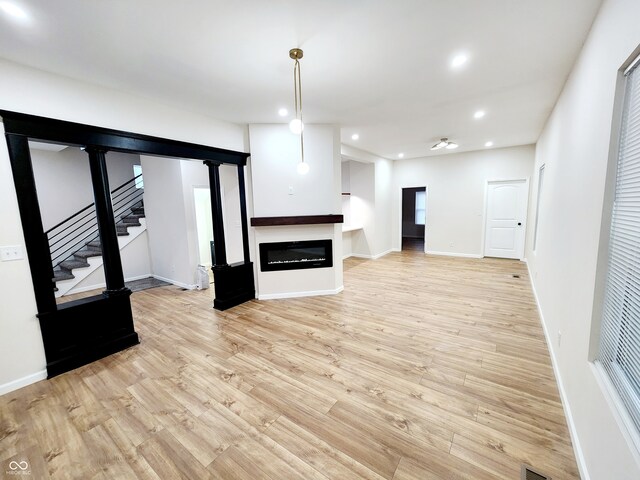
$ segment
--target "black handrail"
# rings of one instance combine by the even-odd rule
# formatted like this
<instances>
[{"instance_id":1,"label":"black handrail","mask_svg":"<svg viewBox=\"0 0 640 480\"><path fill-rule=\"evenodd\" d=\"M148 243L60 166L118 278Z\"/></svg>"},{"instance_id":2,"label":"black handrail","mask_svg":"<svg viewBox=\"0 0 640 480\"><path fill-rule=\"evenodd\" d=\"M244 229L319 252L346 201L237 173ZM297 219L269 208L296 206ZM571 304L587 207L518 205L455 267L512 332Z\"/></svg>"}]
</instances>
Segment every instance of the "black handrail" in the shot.
<instances>
[{"instance_id":1,"label":"black handrail","mask_svg":"<svg viewBox=\"0 0 640 480\"><path fill-rule=\"evenodd\" d=\"M99 234L95 209L90 209L96 205L92 203L83 208L47 231L46 235L49 243L52 262L54 269L62 262L72 257L88 243L99 238ZM114 217L119 218L115 225L124 224L124 218L131 214L131 209L142 204L144 189L137 187L137 181L143 174L134 177L111 191L113 205ZM63 229L50 235L54 230L63 226ZM68 232L58 238L63 232ZM117 195L113 196L117 191Z\"/></svg>"},{"instance_id":2,"label":"black handrail","mask_svg":"<svg viewBox=\"0 0 640 480\"><path fill-rule=\"evenodd\" d=\"M48 230L44 233L47 235L52 231L88 209L96 205L92 203L73 214L69 217ZM117 187L113 190L111 192L112 195L127 185L131 183L136 181L137 179L142 177L142 174L139 174L121 185Z\"/></svg>"}]
</instances>

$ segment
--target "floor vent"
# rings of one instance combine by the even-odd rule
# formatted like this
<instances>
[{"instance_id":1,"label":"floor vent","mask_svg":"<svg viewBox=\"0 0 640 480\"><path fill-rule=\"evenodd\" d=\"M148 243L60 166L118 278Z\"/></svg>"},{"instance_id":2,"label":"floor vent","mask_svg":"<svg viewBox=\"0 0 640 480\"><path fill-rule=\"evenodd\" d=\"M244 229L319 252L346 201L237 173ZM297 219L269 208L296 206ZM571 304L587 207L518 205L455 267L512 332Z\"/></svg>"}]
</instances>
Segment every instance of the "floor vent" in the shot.
<instances>
[{"instance_id":1,"label":"floor vent","mask_svg":"<svg viewBox=\"0 0 640 480\"><path fill-rule=\"evenodd\" d=\"M520 278L520 275L516 274L513 274L512 277L515 278Z\"/></svg>"},{"instance_id":2,"label":"floor vent","mask_svg":"<svg viewBox=\"0 0 640 480\"><path fill-rule=\"evenodd\" d=\"M551 477L545 475L540 473L540 472L535 470L531 467L527 465L522 465L521 474L521 480L551 480Z\"/></svg>"}]
</instances>

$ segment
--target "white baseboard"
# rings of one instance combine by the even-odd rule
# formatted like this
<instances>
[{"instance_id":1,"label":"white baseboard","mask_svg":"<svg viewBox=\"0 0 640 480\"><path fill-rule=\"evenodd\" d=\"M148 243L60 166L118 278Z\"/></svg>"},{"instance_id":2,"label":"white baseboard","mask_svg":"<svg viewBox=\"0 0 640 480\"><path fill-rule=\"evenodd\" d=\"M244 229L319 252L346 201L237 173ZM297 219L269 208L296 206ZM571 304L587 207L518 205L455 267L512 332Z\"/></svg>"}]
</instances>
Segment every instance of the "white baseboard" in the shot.
<instances>
[{"instance_id":1,"label":"white baseboard","mask_svg":"<svg viewBox=\"0 0 640 480\"><path fill-rule=\"evenodd\" d=\"M461 257L464 258L473 258L478 259L483 258L483 256L478 254L459 253L449 252L427 251L425 253L430 255L441 256Z\"/></svg>"},{"instance_id":2,"label":"white baseboard","mask_svg":"<svg viewBox=\"0 0 640 480\"><path fill-rule=\"evenodd\" d=\"M270 294L266 294L258 295L258 300L267 300L278 299L295 298L313 296L336 295L344 290L344 286L338 287L340 288L329 290L308 291L298 292L293 292Z\"/></svg>"},{"instance_id":3,"label":"white baseboard","mask_svg":"<svg viewBox=\"0 0 640 480\"><path fill-rule=\"evenodd\" d=\"M370 255L353 253L349 254L349 256L344 258L352 257L366 259L370 259L375 260L381 258L386 255L396 250L391 249L386 251L379 254L374 255Z\"/></svg>"},{"instance_id":4,"label":"white baseboard","mask_svg":"<svg viewBox=\"0 0 640 480\"><path fill-rule=\"evenodd\" d=\"M47 369L42 370L37 372L15 380L8 382L4 384L0 385L0 396L10 392L45 379L47 378Z\"/></svg>"},{"instance_id":5,"label":"white baseboard","mask_svg":"<svg viewBox=\"0 0 640 480\"><path fill-rule=\"evenodd\" d=\"M149 275L156 279L167 282L179 287L188 289L189 290L195 290L198 286L194 284L188 284L184 283L171 279L157 275L153 274Z\"/></svg>"},{"instance_id":6,"label":"white baseboard","mask_svg":"<svg viewBox=\"0 0 640 480\"><path fill-rule=\"evenodd\" d=\"M103 282L98 284L82 287L74 288L68 291L65 295L69 295L79 293L81 293L95 289L106 288L106 283ZM133 281L153 277L150 273L126 278L125 277L125 282Z\"/></svg>"},{"instance_id":7,"label":"white baseboard","mask_svg":"<svg viewBox=\"0 0 640 480\"><path fill-rule=\"evenodd\" d=\"M561 401L568 426L573 448L580 474L582 480L590 480L586 462L574 422L573 417L557 362L554 350L552 347L552 341L546 325L536 289L528 262L527 267L532 290L537 307L550 356L553 369L561 399Z\"/></svg>"}]
</instances>

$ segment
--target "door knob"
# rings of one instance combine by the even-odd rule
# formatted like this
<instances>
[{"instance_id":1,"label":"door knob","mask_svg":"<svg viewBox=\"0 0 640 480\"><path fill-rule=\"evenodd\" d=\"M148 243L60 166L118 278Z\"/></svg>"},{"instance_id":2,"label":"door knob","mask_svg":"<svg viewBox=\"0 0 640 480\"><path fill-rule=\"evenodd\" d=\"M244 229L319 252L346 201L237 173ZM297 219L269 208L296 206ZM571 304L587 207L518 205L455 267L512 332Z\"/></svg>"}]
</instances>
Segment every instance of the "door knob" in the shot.
<instances>
[{"instance_id":1,"label":"door knob","mask_svg":"<svg viewBox=\"0 0 640 480\"><path fill-rule=\"evenodd\" d=\"M523 224L520 222L518 222L517 225L520 226Z\"/></svg>"}]
</instances>

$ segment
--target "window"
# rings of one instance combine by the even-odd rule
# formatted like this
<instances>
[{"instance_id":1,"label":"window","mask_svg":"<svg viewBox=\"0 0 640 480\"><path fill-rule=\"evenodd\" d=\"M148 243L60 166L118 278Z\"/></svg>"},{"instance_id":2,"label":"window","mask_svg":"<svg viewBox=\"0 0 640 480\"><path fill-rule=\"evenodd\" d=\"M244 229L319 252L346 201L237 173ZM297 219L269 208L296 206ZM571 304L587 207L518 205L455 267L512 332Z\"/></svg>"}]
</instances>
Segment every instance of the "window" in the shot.
<instances>
[{"instance_id":1,"label":"window","mask_svg":"<svg viewBox=\"0 0 640 480\"><path fill-rule=\"evenodd\" d=\"M144 188L144 183L142 175L142 169L141 165L133 165L133 169L135 180L135 185L137 189Z\"/></svg>"},{"instance_id":2,"label":"window","mask_svg":"<svg viewBox=\"0 0 640 480\"><path fill-rule=\"evenodd\" d=\"M538 234L538 230L540 210L541 194L543 186L544 180L545 165L542 165L539 170L538 183L537 195L536 206L536 213L534 230L533 247L533 251L537 250L536 249Z\"/></svg>"},{"instance_id":3,"label":"window","mask_svg":"<svg viewBox=\"0 0 640 480\"><path fill-rule=\"evenodd\" d=\"M626 76L625 94L620 136L614 200L611 221L607 273L606 279L599 353L597 358L610 378L637 429L640 430L640 200L640 100L640 70L633 68Z\"/></svg>"},{"instance_id":4,"label":"window","mask_svg":"<svg viewBox=\"0 0 640 480\"><path fill-rule=\"evenodd\" d=\"M417 191L415 198L415 225L425 225L426 217L426 191Z\"/></svg>"}]
</instances>

